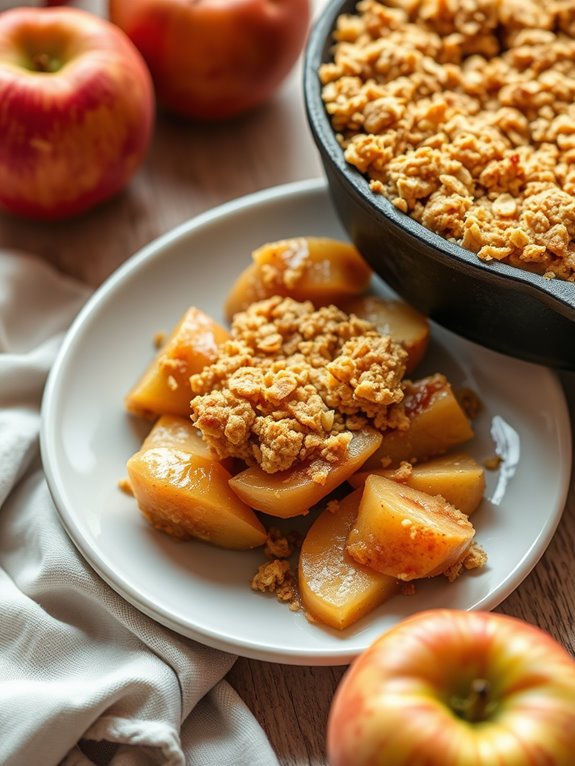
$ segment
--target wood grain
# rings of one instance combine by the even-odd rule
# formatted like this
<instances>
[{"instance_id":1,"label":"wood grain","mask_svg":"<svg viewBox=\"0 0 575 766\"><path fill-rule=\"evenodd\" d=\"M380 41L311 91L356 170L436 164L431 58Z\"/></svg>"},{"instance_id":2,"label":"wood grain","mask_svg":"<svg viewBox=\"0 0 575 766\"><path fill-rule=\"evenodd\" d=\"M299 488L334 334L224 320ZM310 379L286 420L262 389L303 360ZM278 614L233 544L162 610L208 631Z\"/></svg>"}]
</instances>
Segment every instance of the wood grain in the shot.
<instances>
[{"instance_id":1,"label":"wood grain","mask_svg":"<svg viewBox=\"0 0 575 766\"><path fill-rule=\"evenodd\" d=\"M299 65L273 101L245 117L220 125L191 124L159 115L150 154L126 191L113 200L78 219L54 224L35 223L0 214L0 245L38 254L67 274L96 287L123 262L145 244L185 220L220 203L263 188L321 175L321 166L306 123L301 90L301 69ZM323 766L325 759L325 729L330 700L345 668L285 666L239 658L228 678L261 722L283 766ZM544 627L575 655L575 566L575 487L572 479L565 512L549 548L533 572L498 609ZM575 375L561 374L572 416L575 411ZM103 4L95 0L76 3L103 14ZM317 0L318 10L325 0Z\"/></svg>"}]
</instances>

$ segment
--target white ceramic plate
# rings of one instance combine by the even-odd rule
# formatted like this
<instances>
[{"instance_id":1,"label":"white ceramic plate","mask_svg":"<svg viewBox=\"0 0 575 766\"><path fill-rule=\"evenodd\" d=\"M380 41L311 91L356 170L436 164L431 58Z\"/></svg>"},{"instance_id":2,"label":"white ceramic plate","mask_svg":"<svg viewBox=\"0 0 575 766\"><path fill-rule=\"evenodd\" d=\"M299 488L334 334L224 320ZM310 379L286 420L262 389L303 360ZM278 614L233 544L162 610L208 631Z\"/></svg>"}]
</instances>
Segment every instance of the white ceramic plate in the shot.
<instances>
[{"instance_id":1,"label":"white ceramic plate","mask_svg":"<svg viewBox=\"0 0 575 766\"><path fill-rule=\"evenodd\" d=\"M43 404L42 454L48 481L64 527L87 561L126 600L159 622L204 644L256 659L306 665L346 664L386 629L411 612L439 606L470 610L494 608L526 577L546 548L563 511L571 463L571 439L568 414L560 385L550 370L498 355L434 327L432 347L422 373L443 371L455 386L467 386L479 393L486 407L476 423L477 436L469 449L480 461L498 451L505 459L502 470L488 473L486 499L474 517L478 539L489 555L489 565L478 574L467 574L452 585L442 578L422 584L414 597L396 597L343 633L309 623L302 613L294 613L270 596L252 593L248 582L263 558L262 552L230 552L196 542L177 542L154 530L142 519L133 499L118 490L118 480L125 476L125 462L138 447L149 425L128 417L123 410L123 397L154 353L152 339L158 330L170 330L187 306L195 304L222 321L223 301L236 275L248 264L251 250L267 241L298 235L322 235L345 238L333 211L323 181L308 181L272 189L232 202L190 221L149 245L125 264L94 294L70 329L50 376Z\"/></svg>"}]
</instances>

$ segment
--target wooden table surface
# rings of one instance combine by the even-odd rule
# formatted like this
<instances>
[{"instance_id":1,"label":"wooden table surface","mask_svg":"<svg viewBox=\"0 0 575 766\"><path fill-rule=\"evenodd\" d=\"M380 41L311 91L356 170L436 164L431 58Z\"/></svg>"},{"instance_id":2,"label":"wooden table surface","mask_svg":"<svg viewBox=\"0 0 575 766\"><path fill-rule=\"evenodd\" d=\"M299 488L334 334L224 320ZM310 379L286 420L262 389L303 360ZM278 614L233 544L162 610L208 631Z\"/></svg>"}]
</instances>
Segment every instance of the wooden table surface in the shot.
<instances>
[{"instance_id":1,"label":"wooden table surface","mask_svg":"<svg viewBox=\"0 0 575 766\"><path fill-rule=\"evenodd\" d=\"M299 64L273 101L253 113L220 125L191 124L159 115L149 156L127 189L120 196L76 220L50 224L18 220L0 212L0 245L38 254L64 272L95 287L142 246L178 224L225 201L274 185L323 175L320 163L305 120L301 83L301 68ZM228 678L264 727L281 764L296 766L325 764L325 741L326 719L332 695L345 668L285 666L239 658ZM533 572L497 610L520 617L545 628L575 655L575 566L575 484L572 478L566 509L552 542ZM569 402L572 421L575 410L575 374L559 373ZM83 0L77 3L97 13L105 13L100 0ZM324 0L315 0L317 13Z\"/></svg>"}]
</instances>

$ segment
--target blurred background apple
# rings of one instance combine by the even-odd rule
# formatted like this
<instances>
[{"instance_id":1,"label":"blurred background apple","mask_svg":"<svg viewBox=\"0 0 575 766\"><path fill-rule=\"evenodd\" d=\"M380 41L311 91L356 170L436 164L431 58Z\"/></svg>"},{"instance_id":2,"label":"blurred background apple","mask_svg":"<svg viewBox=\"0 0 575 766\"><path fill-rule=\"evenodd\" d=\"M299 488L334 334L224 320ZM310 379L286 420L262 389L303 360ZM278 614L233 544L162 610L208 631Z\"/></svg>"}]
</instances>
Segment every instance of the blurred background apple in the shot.
<instances>
[{"instance_id":1,"label":"blurred background apple","mask_svg":"<svg viewBox=\"0 0 575 766\"><path fill-rule=\"evenodd\" d=\"M231 117L254 107L272 96L293 67L306 40L310 14L309 0L199 0L192 2L181 0L109 0L109 18L126 32L141 52L149 67L153 78L158 103L168 111L190 118L219 119Z\"/></svg>"},{"instance_id":2,"label":"blurred background apple","mask_svg":"<svg viewBox=\"0 0 575 766\"><path fill-rule=\"evenodd\" d=\"M80 213L111 197L125 186L146 155L153 129L155 104L151 78L142 57L123 32L106 20L76 8L46 8L20 7L0 14L0 173L0 205L12 212L24 216L48 219L63 218Z\"/></svg>"}]
</instances>

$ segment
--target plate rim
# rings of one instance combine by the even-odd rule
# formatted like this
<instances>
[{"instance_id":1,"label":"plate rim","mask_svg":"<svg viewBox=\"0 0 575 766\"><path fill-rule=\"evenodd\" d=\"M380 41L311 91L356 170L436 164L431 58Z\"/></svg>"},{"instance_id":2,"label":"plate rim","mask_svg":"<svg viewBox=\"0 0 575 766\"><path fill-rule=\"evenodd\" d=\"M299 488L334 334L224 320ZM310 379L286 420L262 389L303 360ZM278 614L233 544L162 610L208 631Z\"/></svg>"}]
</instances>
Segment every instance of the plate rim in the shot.
<instances>
[{"instance_id":1,"label":"plate rim","mask_svg":"<svg viewBox=\"0 0 575 766\"><path fill-rule=\"evenodd\" d=\"M131 255L92 292L68 328L47 379L43 394L41 408L40 449L46 479L59 519L72 542L88 565L118 594L135 608L158 623L201 644L236 655L262 661L313 666L332 666L348 664L357 656L357 651L346 651L344 646L327 652L321 648L309 647L304 651L284 647L279 651L244 641L240 645L221 637L215 631L196 630L188 624L158 611L135 587L111 571L70 516L60 492L59 479L53 475L50 457L49 405L56 393L62 370L68 359L68 350L92 313L115 289L126 281L146 263L161 258L165 249L186 238L193 232L231 214L282 198L321 193L329 195L329 187L324 178L310 178L269 187L225 202L190 218L157 237ZM508 357L504 358L518 364L537 367L554 391L557 403L561 408L561 451L567 467L562 473L562 485L558 494L558 509L543 527L531 546L538 552L536 558L531 558L531 565L517 583L510 575L482 599L473 609L494 609L512 593L534 569L545 552L554 535L563 513L570 483L572 459L571 427L566 398L557 373L553 369ZM502 356L496 352L485 348L486 353ZM464 344L474 346L472 342L462 338Z\"/></svg>"}]
</instances>

